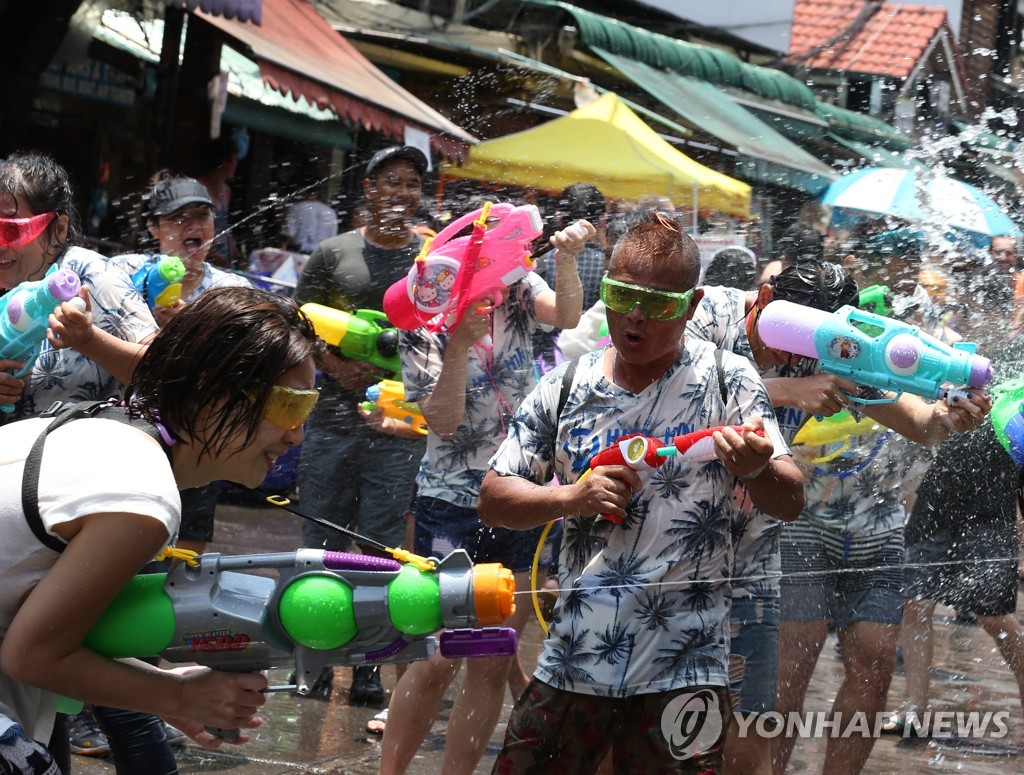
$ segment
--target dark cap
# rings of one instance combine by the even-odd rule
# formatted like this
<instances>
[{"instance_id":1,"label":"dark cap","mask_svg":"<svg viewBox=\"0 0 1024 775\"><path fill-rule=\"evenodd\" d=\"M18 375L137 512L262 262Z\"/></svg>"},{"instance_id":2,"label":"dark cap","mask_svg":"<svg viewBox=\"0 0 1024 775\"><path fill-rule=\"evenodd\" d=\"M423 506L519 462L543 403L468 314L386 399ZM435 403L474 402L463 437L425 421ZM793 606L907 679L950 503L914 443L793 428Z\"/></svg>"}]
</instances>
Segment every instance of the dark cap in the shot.
<instances>
[{"instance_id":1,"label":"dark cap","mask_svg":"<svg viewBox=\"0 0 1024 775\"><path fill-rule=\"evenodd\" d=\"M402 159L410 161L417 169L421 177L425 174L429 165L427 158L419 149L411 146L393 146L376 152L366 165L365 177L369 179L374 177L384 165L395 159Z\"/></svg>"},{"instance_id":2,"label":"dark cap","mask_svg":"<svg viewBox=\"0 0 1024 775\"><path fill-rule=\"evenodd\" d=\"M213 202L205 186L193 178L172 178L159 181L154 187L149 198L149 217L161 217L166 216L190 204L203 204L213 208Z\"/></svg>"}]
</instances>

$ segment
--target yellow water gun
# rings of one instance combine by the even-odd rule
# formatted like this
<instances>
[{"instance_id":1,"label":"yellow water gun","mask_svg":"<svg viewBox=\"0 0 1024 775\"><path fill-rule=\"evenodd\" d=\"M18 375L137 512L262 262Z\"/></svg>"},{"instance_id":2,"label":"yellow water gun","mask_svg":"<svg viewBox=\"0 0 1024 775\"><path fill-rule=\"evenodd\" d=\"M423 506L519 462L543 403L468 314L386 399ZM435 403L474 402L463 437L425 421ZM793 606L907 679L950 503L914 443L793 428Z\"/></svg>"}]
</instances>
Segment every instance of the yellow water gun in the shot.
<instances>
[{"instance_id":1,"label":"yellow water gun","mask_svg":"<svg viewBox=\"0 0 1024 775\"><path fill-rule=\"evenodd\" d=\"M822 418L812 417L807 420L793 439L793 445L824 447L842 443L840 448L824 456L810 461L815 464L831 461L849 449L852 439L886 429L885 426L869 418L859 420L844 410L829 417Z\"/></svg>"},{"instance_id":2,"label":"yellow water gun","mask_svg":"<svg viewBox=\"0 0 1024 775\"><path fill-rule=\"evenodd\" d=\"M409 424L416 432L422 435L426 435L428 431L425 419L417 403L405 400L404 384L399 381L385 379L375 385L370 386L366 392L367 401L361 403L361 407L367 411L374 411L380 409L385 417L390 417Z\"/></svg>"}]
</instances>

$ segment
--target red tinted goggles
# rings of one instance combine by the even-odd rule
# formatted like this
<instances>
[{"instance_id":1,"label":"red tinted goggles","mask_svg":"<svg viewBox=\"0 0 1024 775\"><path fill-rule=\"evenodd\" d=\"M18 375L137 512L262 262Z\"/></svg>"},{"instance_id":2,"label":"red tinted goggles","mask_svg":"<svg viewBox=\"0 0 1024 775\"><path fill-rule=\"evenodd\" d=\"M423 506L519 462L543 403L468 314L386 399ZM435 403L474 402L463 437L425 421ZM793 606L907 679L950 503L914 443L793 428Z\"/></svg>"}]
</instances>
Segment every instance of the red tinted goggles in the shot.
<instances>
[{"instance_id":1,"label":"red tinted goggles","mask_svg":"<svg viewBox=\"0 0 1024 775\"><path fill-rule=\"evenodd\" d=\"M49 225L57 216L57 212L49 212L26 218L0 218L0 247L6 247L11 248L23 246L35 240Z\"/></svg>"}]
</instances>

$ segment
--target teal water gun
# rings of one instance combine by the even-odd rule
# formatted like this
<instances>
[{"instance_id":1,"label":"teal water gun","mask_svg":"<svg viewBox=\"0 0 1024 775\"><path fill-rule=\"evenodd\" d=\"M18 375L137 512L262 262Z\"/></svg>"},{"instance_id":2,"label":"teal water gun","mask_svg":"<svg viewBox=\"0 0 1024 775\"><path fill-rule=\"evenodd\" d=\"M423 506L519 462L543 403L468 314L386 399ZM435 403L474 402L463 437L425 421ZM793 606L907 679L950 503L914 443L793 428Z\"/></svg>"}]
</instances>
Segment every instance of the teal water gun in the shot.
<instances>
[{"instance_id":1,"label":"teal water gun","mask_svg":"<svg viewBox=\"0 0 1024 775\"><path fill-rule=\"evenodd\" d=\"M151 310L155 307L169 307L174 305L181 299L182 281L186 273L186 267L180 258L162 253L155 262L141 267L132 277L133 284L147 302Z\"/></svg>"},{"instance_id":2,"label":"teal water gun","mask_svg":"<svg viewBox=\"0 0 1024 775\"><path fill-rule=\"evenodd\" d=\"M339 349L346 358L363 361L390 373L395 380L400 380L401 360L399 353L399 331L392 326L383 312L366 309L359 309L352 313L315 303L306 303L299 308L310 319L318 336L328 344Z\"/></svg>"},{"instance_id":3,"label":"teal water gun","mask_svg":"<svg viewBox=\"0 0 1024 775\"><path fill-rule=\"evenodd\" d=\"M66 269L57 269L55 264L40 281L24 281L0 298L0 359L23 361L24 365L16 371L12 369L11 373L20 378L27 374L38 356L45 341L49 316L57 305L77 298L81 286L79 278L74 272ZM12 413L16 407L12 404L1 404L0 411ZM85 309L83 300L80 308Z\"/></svg>"},{"instance_id":4,"label":"teal water gun","mask_svg":"<svg viewBox=\"0 0 1024 775\"><path fill-rule=\"evenodd\" d=\"M929 399L944 398L947 394L944 383L981 389L992 380L993 372L990 360L975 354L976 347L973 343L959 342L950 346L923 332L918 327L849 306L830 313L779 299L765 306L759 317L757 331L764 344L770 348L818 360L822 371L849 379L857 384L894 392L896 396L877 399L866 399L850 395L851 400L866 404L895 402L904 391Z\"/></svg>"}]
</instances>

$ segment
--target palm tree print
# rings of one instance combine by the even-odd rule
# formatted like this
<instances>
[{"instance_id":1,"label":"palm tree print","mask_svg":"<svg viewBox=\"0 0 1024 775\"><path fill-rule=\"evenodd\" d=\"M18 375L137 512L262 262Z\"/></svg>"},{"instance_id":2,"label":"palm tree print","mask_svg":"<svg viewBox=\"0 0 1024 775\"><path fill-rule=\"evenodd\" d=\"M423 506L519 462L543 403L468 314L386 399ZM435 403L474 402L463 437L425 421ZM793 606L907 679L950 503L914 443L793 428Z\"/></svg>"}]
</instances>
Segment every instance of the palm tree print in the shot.
<instances>
[{"instance_id":1,"label":"palm tree print","mask_svg":"<svg viewBox=\"0 0 1024 775\"><path fill-rule=\"evenodd\" d=\"M668 598L662 591L656 588L647 588L638 600L637 605L638 622L644 629L653 630L669 631L669 623L671 616L675 611Z\"/></svg>"},{"instance_id":2,"label":"palm tree print","mask_svg":"<svg viewBox=\"0 0 1024 775\"><path fill-rule=\"evenodd\" d=\"M624 623L616 623L606 627L604 632L596 635L598 643L594 650L598 662L605 662L609 664L620 662L627 662L633 649L633 636Z\"/></svg>"},{"instance_id":3,"label":"palm tree print","mask_svg":"<svg viewBox=\"0 0 1024 775\"><path fill-rule=\"evenodd\" d=\"M671 526L664 533L673 540L658 554L659 559L667 557L682 557L695 561L699 570L701 559L728 547L727 535L729 530L730 517L723 507L723 501L715 502L703 500L691 504L679 517L670 520Z\"/></svg>"},{"instance_id":4,"label":"palm tree print","mask_svg":"<svg viewBox=\"0 0 1024 775\"><path fill-rule=\"evenodd\" d=\"M727 576L732 562L732 479L717 460L702 465L670 457L629 500L626 519L619 525L589 517L569 516L565 519L559 576L561 588L555 621L538 664L542 675L567 689L599 696L626 696L647 685L658 691L698 684L722 684L726 679ZM720 398L713 348L697 341L648 390L637 396L608 382L599 352L580 358L572 391L556 429L554 420L559 391L558 378L542 383L524 402L492 464L499 474L525 477L537 484L550 470L564 482L576 481L581 467L596 453L630 432L640 432L657 438L691 429L730 424L755 414L754 406L771 406L753 368L738 359L728 358L728 383L735 388L726 405ZM768 428L778 427L770 409L763 419Z\"/></svg>"},{"instance_id":5,"label":"palm tree print","mask_svg":"<svg viewBox=\"0 0 1024 775\"><path fill-rule=\"evenodd\" d=\"M586 683L592 680L591 674L583 668L597 661L596 655L585 650L584 642L589 634L589 630L585 629L572 633L567 639L554 644L551 651L551 658L546 665L556 684L556 688L565 688L567 684Z\"/></svg>"}]
</instances>

